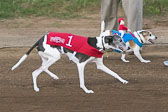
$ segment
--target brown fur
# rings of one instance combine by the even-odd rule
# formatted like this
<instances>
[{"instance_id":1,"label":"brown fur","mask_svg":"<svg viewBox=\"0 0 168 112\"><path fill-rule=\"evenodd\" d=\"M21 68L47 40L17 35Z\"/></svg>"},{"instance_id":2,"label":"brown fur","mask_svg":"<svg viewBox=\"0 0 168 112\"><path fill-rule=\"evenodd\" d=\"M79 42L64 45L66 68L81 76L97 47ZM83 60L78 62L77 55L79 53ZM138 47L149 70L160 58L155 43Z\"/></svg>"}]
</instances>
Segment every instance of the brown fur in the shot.
<instances>
[{"instance_id":1,"label":"brown fur","mask_svg":"<svg viewBox=\"0 0 168 112\"><path fill-rule=\"evenodd\" d=\"M148 37L150 33L146 31L143 31L142 34L145 40L147 40ZM136 43L132 40L130 40L129 43L130 47L133 48L135 47Z\"/></svg>"},{"instance_id":2,"label":"brown fur","mask_svg":"<svg viewBox=\"0 0 168 112\"><path fill-rule=\"evenodd\" d=\"M147 40L148 36L149 36L149 32L145 31L143 31L142 34L145 40Z\"/></svg>"},{"instance_id":3,"label":"brown fur","mask_svg":"<svg viewBox=\"0 0 168 112\"><path fill-rule=\"evenodd\" d=\"M129 41L129 45L132 49L133 48L136 46L136 43L132 40Z\"/></svg>"},{"instance_id":4,"label":"brown fur","mask_svg":"<svg viewBox=\"0 0 168 112\"><path fill-rule=\"evenodd\" d=\"M113 32L111 31L110 30L110 35L113 36Z\"/></svg>"}]
</instances>

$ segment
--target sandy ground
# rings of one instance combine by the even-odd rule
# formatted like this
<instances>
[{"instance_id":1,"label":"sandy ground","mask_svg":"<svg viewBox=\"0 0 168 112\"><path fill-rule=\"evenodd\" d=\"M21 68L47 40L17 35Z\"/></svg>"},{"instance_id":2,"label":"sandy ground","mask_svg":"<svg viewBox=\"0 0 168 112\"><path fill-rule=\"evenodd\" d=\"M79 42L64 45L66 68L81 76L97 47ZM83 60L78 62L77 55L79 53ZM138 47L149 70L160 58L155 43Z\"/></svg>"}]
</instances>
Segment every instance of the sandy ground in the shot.
<instances>
[{"instance_id":1,"label":"sandy ground","mask_svg":"<svg viewBox=\"0 0 168 112\"><path fill-rule=\"evenodd\" d=\"M5 47L9 47L30 46L45 34L50 31L71 33L84 36L92 36L94 37L99 35L100 33L100 17L97 15L94 15L90 16L85 19L76 19L64 20L53 18L23 18L7 20L0 20L0 27L1 25L0 32L0 48ZM152 32L158 37L159 37L156 43L160 43L164 44L164 43L168 44L168 38L167 40L168 30L168 17L161 17L159 18L152 18L144 19L144 29L150 30Z\"/></svg>"},{"instance_id":2,"label":"sandy ground","mask_svg":"<svg viewBox=\"0 0 168 112\"><path fill-rule=\"evenodd\" d=\"M86 19L79 19L65 20L42 18L21 19L9 20L0 20L0 49L0 112L168 112L168 68L164 66L162 62L168 59L168 39L165 38L168 34L168 28L165 24L165 20L158 22L153 22L150 25L150 20L145 20L143 25L159 37L155 45L145 45L142 54L143 57L152 61L151 63L146 64L139 62L135 56L129 54L126 58L130 60L130 63L123 63L120 59L121 54L110 52L108 53L109 57L104 56L104 61L105 65L125 79L129 81L130 84L124 85L117 80L103 72L96 69L95 64L87 64L85 71L85 78L86 86L94 91L94 94L85 94L79 87L78 72L75 64L68 60L68 58L64 56L57 63L50 67L50 69L53 73L57 74L60 79L58 80L54 80L45 73L42 73L38 79L38 84L40 88L40 92L37 93L33 91L33 86L31 73L41 65L41 61L35 50L33 51L25 62L13 72L10 69L30 47L31 45L48 31L68 32L85 36L92 36L99 35L100 30L99 17L94 16Z\"/></svg>"}]
</instances>

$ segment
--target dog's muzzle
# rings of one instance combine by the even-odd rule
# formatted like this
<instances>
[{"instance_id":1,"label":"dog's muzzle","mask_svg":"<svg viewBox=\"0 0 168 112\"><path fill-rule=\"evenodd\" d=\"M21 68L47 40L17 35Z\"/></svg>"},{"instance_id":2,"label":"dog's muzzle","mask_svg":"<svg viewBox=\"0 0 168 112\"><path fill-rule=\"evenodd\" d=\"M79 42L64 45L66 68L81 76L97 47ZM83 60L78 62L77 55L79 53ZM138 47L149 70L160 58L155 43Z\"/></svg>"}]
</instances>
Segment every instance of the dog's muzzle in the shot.
<instances>
[{"instance_id":1,"label":"dog's muzzle","mask_svg":"<svg viewBox=\"0 0 168 112\"><path fill-rule=\"evenodd\" d=\"M153 44L156 43L154 41L158 38L155 36L151 36L153 37L148 40L148 41Z\"/></svg>"},{"instance_id":2,"label":"dog's muzzle","mask_svg":"<svg viewBox=\"0 0 168 112\"><path fill-rule=\"evenodd\" d=\"M153 44L156 43L151 39L148 40L148 41Z\"/></svg>"}]
</instances>

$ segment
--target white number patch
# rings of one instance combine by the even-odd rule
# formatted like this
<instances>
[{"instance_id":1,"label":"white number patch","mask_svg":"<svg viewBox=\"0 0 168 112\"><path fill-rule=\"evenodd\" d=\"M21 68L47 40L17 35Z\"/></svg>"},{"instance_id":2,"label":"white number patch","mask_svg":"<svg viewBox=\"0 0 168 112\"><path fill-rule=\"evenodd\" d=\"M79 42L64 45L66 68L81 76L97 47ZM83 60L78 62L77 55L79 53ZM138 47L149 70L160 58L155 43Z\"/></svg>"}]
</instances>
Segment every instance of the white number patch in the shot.
<instances>
[{"instance_id":1,"label":"white number patch","mask_svg":"<svg viewBox=\"0 0 168 112\"><path fill-rule=\"evenodd\" d=\"M66 43L67 46L72 47L71 43L73 36L68 36L69 40L67 45Z\"/></svg>"}]
</instances>

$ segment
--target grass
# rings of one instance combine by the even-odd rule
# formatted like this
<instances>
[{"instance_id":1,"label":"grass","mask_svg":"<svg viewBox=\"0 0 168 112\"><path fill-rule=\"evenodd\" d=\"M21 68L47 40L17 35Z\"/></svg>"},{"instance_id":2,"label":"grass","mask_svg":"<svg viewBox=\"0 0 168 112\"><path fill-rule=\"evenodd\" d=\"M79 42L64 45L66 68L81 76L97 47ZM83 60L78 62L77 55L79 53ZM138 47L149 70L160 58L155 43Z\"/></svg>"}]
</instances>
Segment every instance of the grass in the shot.
<instances>
[{"instance_id":1,"label":"grass","mask_svg":"<svg viewBox=\"0 0 168 112\"><path fill-rule=\"evenodd\" d=\"M166 14L167 16L168 12L167 14L168 10L168 0L144 0L144 15L147 16L161 16Z\"/></svg>"},{"instance_id":2,"label":"grass","mask_svg":"<svg viewBox=\"0 0 168 112\"><path fill-rule=\"evenodd\" d=\"M56 17L66 19L66 18L85 17L86 14L100 13L100 1L102 0L0 0L0 18L15 18L22 17L39 16ZM168 11L168 0L144 0L144 16L148 16L163 15L167 13Z\"/></svg>"},{"instance_id":3,"label":"grass","mask_svg":"<svg viewBox=\"0 0 168 112\"><path fill-rule=\"evenodd\" d=\"M76 17L83 16L83 12L89 12L98 8L99 2L99 0L0 0L0 18L15 18L20 17L39 16L47 16L51 17L68 18L72 18Z\"/></svg>"}]
</instances>

